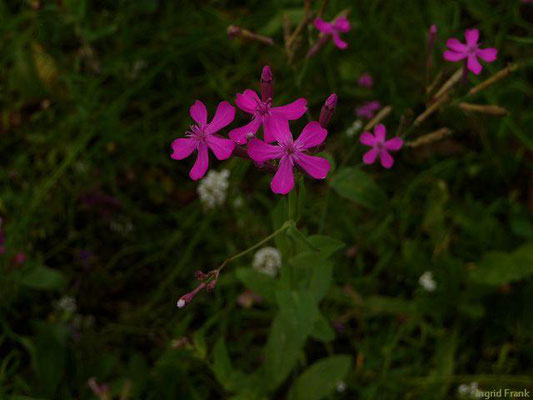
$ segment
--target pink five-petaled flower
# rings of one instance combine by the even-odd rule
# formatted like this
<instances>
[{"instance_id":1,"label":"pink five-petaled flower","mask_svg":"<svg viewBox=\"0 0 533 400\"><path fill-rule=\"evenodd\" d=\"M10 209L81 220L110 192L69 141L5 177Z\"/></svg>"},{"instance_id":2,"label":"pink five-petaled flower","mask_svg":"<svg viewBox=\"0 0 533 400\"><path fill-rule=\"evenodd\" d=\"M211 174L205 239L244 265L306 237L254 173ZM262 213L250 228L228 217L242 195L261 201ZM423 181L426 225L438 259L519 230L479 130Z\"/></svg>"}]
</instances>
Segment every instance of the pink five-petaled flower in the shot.
<instances>
[{"instance_id":1,"label":"pink five-petaled flower","mask_svg":"<svg viewBox=\"0 0 533 400\"><path fill-rule=\"evenodd\" d=\"M339 49L343 50L347 48L348 44L341 39L339 33L345 33L350 31L350 24L347 18L343 16L336 19L330 23L325 21L320 18L315 18L314 23L315 27L321 32L326 35L331 35L335 44Z\"/></svg>"},{"instance_id":2,"label":"pink five-petaled flower","mask_svg":"<svg viewBox=\"0 0 533 400\"><path fill-rule=\"evenodd\" d=\"M273 133L273 127L278 121L295 120L299 119L307 110L307 99L301 98L287 105L273 108L271 99L260 100L255 91L247 89L241 94L237 94L235 102L238 108L248 113L253 115L251 122L239 128L234 129L230 131L229 135L232 140L238 144L245 144L247 140L255 135L261 125L263 125L264 138L266 142L271 142L275 140Z\"/></svg>"},{"instance_id":3,"label":"pink five-petaled flower","mask_svg":"<svg viewBox=\"0 0 533 400\"><path fill-rule=\"evenodd\" d=\"M235 145L232 140L220 137L214 134L225 127L233 121L235 114L235 108L226 101L219 103L215 115L208 125L207 120L208 115L206 107L202 102L197 100L190 108L190 115L196 123L196 125L191 125L191 130L186 132L186 138L178 138L172 142L173 153L170 157L176 160L181 160L191 155L194 150L198 151L197 159L189 173L190 179L197 180L204 176L208 168L209 159L208 152L208 148L214 153L217 159L222 160L229 158L234 150Z\"/></svg>"},{"instance_id":4,"label":"pink five-petaled flower","mask_svg":"<svg viewBox=\"0 0 533 400\"><path fill-rule=\"evenodd\" d=\"M271 188L274 193L283 194L289 193L292 189L294 185L293 167L298 166L315 179L325 179L330 169L330 164L326 159L319 157L306 154L305 151L318 146L323 143L327 135L327 130L321 127L319 123L315 121L309 123L305 126L298 139L294 140L289 128L288 121L282 120L274 126L273 131L277 144L273 146L255 138L251 139L248 145L248 154L255 162L262 163L275 159L280 159L279 166L277 171L271 183Z\"/></svg>"},{"instance_id":5,"label":"pink five-petaled flower","mask_svg":"<svg viewBox=\"0 0 533 400\"><path fill-rule=\"evenodd\" d=\"M470 30L466 30L465 35L466 43L463 43L454 38L448 39L446 44L449 49L444 52L444 58L448 61L456 62L465 59L468 69L478 76L482 70L482 66L478 60L478 57L484 61L489 63L495 61L497 57L497 49L491 48L480 49L478 44L479 32L476 28Z\"/></svg>"},{"instance_id":6,"label":"pink five-petaled flower","mask_svg":"<svg viewBox=\"0 0 533 400\"><path fill-rule=\"evenodd\" d=\"M403 141L399 136L386 141L386 127L382 124L378 124L374 130L374 136L369 132L362 133L360 137L360 142L365 145L372 147L372 149L365 153L363 157L363 162L366 164L372 164L376 159L378 155L379 155L382 166L388 169L392 167L394 163L393 157L389 154L389 151L396 151L402 148Z\"/></svg>"}]
</instances>

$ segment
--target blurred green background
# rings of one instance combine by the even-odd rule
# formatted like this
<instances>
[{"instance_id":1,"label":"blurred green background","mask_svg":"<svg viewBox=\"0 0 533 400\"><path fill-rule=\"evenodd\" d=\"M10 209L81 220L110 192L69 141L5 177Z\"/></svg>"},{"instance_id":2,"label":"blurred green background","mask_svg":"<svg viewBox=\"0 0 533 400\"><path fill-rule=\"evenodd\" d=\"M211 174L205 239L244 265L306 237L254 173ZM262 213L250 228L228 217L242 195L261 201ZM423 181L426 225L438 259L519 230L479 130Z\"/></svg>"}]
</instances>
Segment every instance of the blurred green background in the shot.
<instances>
[{"instance_id":1,"label":"blurred green background","mask_svg":"<svg viewBox=\"0 0 533 400\"><path fill-rule=\"evenodd\" d=\"M0 257L0 398L13 399L426 399L468 398L477 384L480 390L533 390L533 223L532 126L533 5L517 1L463 0L394 0L328 1L324 16L329 21L348 7L352 30L343 36L350 48L341 52L330 43L308 62L303 57L317 33L310 27L303 30L290 65L284 49L284 23L292 32L305 15L302 0L241 1L176 1L4 0L0 2L0 212L5 251ZM203 100L212 116L217 104L248 88L258 90L260 70L267 63L274 71L277 106L303 96L308 100L309 118L316 119L327 96L335 91L340 99L329 129L326 153L335 165L327 181L305 180L305 198L300 187L297 226L268 243L282 253L281 275L273 279L252 269L253 252L224 268L214 293L200 293L190 305L178 311L175 300L195 287L194 271L210 271L227 258L259 242L288 219L289 200L270 192L270 176L238 157L222 162L211 159L210 169L231 171L225 204L206 210L188 173L193 160L171 161L169 144L191 125L188 109L195 99ZM452 92L455 99L463 98L468 89L512 62L520 67L507 78L465 101L503 106L510 113L504 117L461 111L454 100L411 132L410 140L445 126L453 130L451 137L430 145L399 151L391 171L376 165L361 167L358 137L346 133L356 120L354 108L373 99L394 110L384 121L391 136L399 129L400 122L425 110L426 31L433 22L439 28L431 76L449 77L458 67L441 58L448 37L463 39L464 28L479 28L483 46L499 48L498 60ZM226 30L231 23L274 38L275 46L229 39ZM237 300L248 288L263 298L251 305ZM356 85L362 73L370 73L376 82L370 90ZM426 291L418 279L429 270L437 288ZM239 110L232 128L246 122ZM319 11L323 1L311 1L311 12ZM299 133L307 118L290 125Z\"/></svg>"}]
</instances>

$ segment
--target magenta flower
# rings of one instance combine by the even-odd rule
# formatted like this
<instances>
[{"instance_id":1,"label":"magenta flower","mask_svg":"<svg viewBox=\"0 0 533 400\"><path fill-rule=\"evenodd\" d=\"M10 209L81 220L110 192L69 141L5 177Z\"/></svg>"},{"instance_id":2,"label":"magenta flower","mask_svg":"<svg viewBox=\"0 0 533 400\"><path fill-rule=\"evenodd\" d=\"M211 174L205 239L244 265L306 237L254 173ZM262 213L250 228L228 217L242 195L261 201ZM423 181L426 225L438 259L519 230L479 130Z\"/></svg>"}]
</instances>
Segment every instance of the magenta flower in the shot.
<instances>
[{"instance_id":1,"label":"magenta flower","mask_svg":"<svg viewBox=\"0 0 533 400\"><path fill-rule=\"evenodd\" d=\"M363 157L363 162L366 164L370 164L374 163L378 155L379 155L382 166L388 169L392 167L394 163L393 157L389 154L389 151L395 151L400 150L403 144L403 140L398 136L386 141L386 127L382 124L378 124L374 130L374 136L369 132L363 132L360 137L360 142L365 145L372 147L372 149L366 152Z\"/></svg>"},{"instance_id":2,"label":"magenta flower","mask_svg":"<svg viewBox=\"0 0 533 400\"><path fill-rule=\"evenodd\" d=\"M367 88L371 88L373 85L373 79L371 75L367 73L361 75L358 80L358 85Z\"/></svg>"},{"instance_id":3,"label":"magenta flower","mask_svg":"<svg viewBox=\"0 0 533 400\"><path fill-rule=\"evenodd\" d=\"M365 118L369 119L373 118L375 112L381 108L381 105L379 101L369 101L371 102L367 102L360 106L356 108L355 112L357 116L361 118Z\"/></svg>"},{"instance_id":4,"label":"magenta flower","mask_svg":"<svg viewBox=\"0 0 533 400\"><path fill-rule=\"evenodd\" d=\"M255 91L247 89L241 94L237 94L235 103L239 108L245 112L253 115L252 119L248 124L230 131L229 135L232 140L238 144L245 144L250 137L254 137L260 126L263 125L264 139L267 143L275 140L273 132L273 127L278 120L295 120L300 118L307 110L307 99L301 98L287 105L278 107L272 107L271 99L261 100Z\"/></svg>"},{"instance_id":5,"label":"magenta flower","mask_svg":"<svg viewBox=\"0 0 533 400\"><path fill-rule=\"evenodd\" d=\"M325 21L320 18L316 18L314 21L314 24L317 29L325 35L331 36L335 44L339 49L343 50L347 48L348 44L341 39L339 33L345 33L350 31L350 24L347 18L343 16L336 19L330 23Z\"/></svg>"},{"instance_id":6,"label":"magenta flower","mask_svg":"<svg viewBox=\"0 0 533 400\"><path fill-rule=\"evenodd\" d=\"M323 143L327 135L327 130L322 128L318 122L314 121L307 124L304 128L297 140L294 141L287 120L279 120L275 125L273 131L277 144L273 146L255 138L251 139L248 145L248 154L255 162L262 163L275 159L280 159L279 166L277 171L271 183L271 188L274 193L283 194L289 193L292 189L294 185L293 167L297 166L304 170L307 174L316 179L325 179L330 169L330 164L326 159L319 157L306 154L305 151L318 146Z\"/></svg>"},{"instance_id":7,"label":"magenta flower","mask_svg":"<svg viewBox=\"0 0 533 400\"><path fill-rule=\"evenodd\" d=\"M447 61L456 62L466 59L466 64L468 69L478 76L482 70L482 66L478 60L478 57L484 61L489 63L495 61L497 57L497 49L491 48L481 49L478 44L479 32L476 28L470 30L466 30L465 35L466 43L463 43L454 38L449 38L446 44L449 49L444 52L444 57Z\"/></svg>"},{"instance_id":8,"label":"magenta flower","mask_svg":"<svg viewBox=\"0 0 533 400\"><path fill-rule=\"evenodd\" d=\"M208 168L209 159L208 152L208 148L215 154L216 159L223 160L229 158L234 150L235 145L232 140L220 137L214 134L225 127L233 121L235 114L235 108L226 101L219 103L215 115L209 125L207 122L208 113L206 107L202 102L197 100L190 108L190 115L196 123L196 125L191 125L191 130L186 132L186 138L178 138L172 142L173 153L170 157L176 160L181 160L191 155L194 150L198 151L197 159L189 173L190 179L197 180L204 176Z\"/></svg>"}]
</instances>

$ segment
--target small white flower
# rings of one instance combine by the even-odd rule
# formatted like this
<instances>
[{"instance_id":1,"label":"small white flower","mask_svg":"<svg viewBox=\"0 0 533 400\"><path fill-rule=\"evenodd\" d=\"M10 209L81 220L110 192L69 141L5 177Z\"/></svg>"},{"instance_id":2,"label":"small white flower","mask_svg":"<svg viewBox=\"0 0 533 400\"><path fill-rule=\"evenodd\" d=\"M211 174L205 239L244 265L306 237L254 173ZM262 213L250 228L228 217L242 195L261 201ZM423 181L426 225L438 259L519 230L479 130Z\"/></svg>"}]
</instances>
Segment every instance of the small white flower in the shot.
<instances>
[{"instance_id":1,"label":"small white flower","mask_svg":"<svg viewBox=\"0 0 533 400\"><path fill-rule=\"evenodd\" d=\"M182 308L186 305L186 304L185 300L181 299L179 299L177 303L177 307L181 309Z\"/></svg>"},{"instance_id":2,"label":"small white flower","mask_svg":"<svg viewBox=\"0 0 533 400\"><path fill-rule=\"evenodd\" d=\"M436 283L433 277L433 273L430 271L426 271L421 275L419 279L419 283L425 290L429 292L433 292L436 288Z\"/></svg>"},{"instance_id":3,"label":"small white flower","mask_svg":"<svg viewBox=\"0 0 533 400\"><path fill-rule=\"evenodd\" d=\"M219 172L211 170L204 179L202 179L197 189L201 201L206 209L212 209L223 204L226 198L229 182L230 171L225 169Z\"/></svg>"},{"instance_id":4,"label":"small white flower","mask_svg":"<svg viewBox=\"0 0 533 400\"><path fill-rule=\"evenodd\" d=\"M336 390L341 393L345 391L346 389L346 383L342 381L339 381L336 385Z\"/></svg>"},{"instance_id":5,"label":"small white flower","mask_svg":"<svg viewBox=\"0 0 533 400\"><path fill-rule=\"evenodd\" d=\"M457 390L459 395L462 396L466 397L467 396L470 394L470 389L469 385L465 384L461 384L458 388Z\"/></svg>"},{"instance_id":6,"label":"small white flower","mask_svg":"<svg viewBox=\"0 0 533 400\"><path fill-rule=\"evenodd\" d=\"M351 138L353 137L360 131L363 126L363 122L360 120L355 120L351 126L347 128L346 132L346 136L349 138Z\"/></svg>"},{"instance_id":7,"label":"small white flower","mask_svg":"<svg viewBox=\"0 0 533 400\"><path fill-rule=\"evenodd\" d=\"M281 255L279 251L275 248L271 247L264 247L255 253L252 265L254 269L258 271L266 274L272 277L276 276L277 272L281 265Z\"/></svg>"},{"instance_id":8,"label":"small white flower","mask_svg":"<svg viewBox=\"0 0 533 400\"><path fill-rule=\"evenodd\" d=\"M67 296L65 296L56 302L55 307L60 311L69 313L73 313L76 311L77 307L76 301L73 297Z\"/></svg>"},{"instance_id":9,"label":"small white flower","mask_svg":"<svg viewBox=\"0 0 533 400\"><path fill-rule=\"evenodd\" d=\"M458 394L462 397L467 397L474 398L479 397L478 392L478 387L479 387L477 382L473 382L469 384L462 384L457 388Z\"/></svg>"}]
</instances>

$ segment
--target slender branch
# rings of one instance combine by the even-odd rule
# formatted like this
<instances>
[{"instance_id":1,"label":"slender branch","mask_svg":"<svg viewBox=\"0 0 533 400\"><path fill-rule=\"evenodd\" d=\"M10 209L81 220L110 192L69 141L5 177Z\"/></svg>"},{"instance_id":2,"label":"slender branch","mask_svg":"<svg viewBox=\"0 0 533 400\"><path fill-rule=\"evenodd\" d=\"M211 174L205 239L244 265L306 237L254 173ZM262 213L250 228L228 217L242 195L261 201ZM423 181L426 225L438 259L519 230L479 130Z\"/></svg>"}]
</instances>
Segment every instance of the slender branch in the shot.
<instances>
[{"instance_id":1,"label":"slender branch","mask_svg":"<svg viewBox=\"0 0 533 400\"><path fill-rule=\"evenodd\" d=\"M226 259L215 271L218 273L228 264L233 261L245 255L261 246L285 230L294 225L294 223L292 220L288 220L277 230L254 245L247 249L237 254Z\"/></svg>"}]
</instances>

